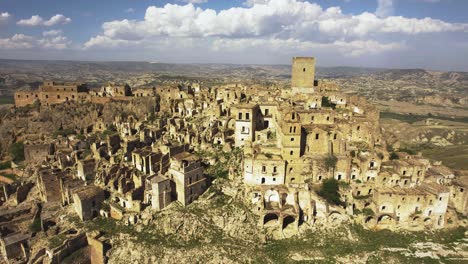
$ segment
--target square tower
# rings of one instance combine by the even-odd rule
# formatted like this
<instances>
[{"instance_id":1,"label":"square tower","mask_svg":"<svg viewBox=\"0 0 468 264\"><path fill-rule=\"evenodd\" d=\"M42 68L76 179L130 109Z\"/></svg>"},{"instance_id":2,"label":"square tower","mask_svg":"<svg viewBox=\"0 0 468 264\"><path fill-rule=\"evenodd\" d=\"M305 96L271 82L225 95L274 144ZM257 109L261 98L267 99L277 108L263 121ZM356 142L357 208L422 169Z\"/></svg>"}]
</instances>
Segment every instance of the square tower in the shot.
<instances>
[{"instance_id":1,"label":"square tower","mask_svg":"<svg viewBox=\"0 0 468 264\"><path fill-rule=\"evenodd\" d=\"M292 76L291 85L294 91L298 92L309 93L314 91L315 69L315 57L293 57L292 68Z\"/></svg>"}]
</instances>

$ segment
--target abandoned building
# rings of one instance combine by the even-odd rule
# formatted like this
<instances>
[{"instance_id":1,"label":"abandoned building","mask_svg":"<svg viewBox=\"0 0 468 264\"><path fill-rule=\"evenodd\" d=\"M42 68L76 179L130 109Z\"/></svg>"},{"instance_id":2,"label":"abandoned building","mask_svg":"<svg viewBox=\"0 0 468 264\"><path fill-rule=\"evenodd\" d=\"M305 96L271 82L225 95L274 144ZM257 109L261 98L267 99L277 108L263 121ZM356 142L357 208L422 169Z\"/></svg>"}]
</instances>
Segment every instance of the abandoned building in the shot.
<instances>
[{"instance_id":1,"label":"abandoned building","mask_svg":"<svg viewBox=\"0 0 468 264\"><path fill-rule=\"evenodd\" d=\"M20 168L29 179L20 183L7 183L0 185L0 227L12 222L21 224L38 220L41 224L39 230L51 233L62 219L54 213L60 210L69 210L82 221L88 222L100 216L129 225L150 221L142 216L162 214L171 205L192 206L195 201L215 194L203 195L218 176L237 183L243 188L233 188L236 199L244 199L258 218L258 227L276 233L279 238L289 237L310 226L332 226L351 221L372 229L401 229L414 230L446 228L454 214L468 215L468 184L466 172L454 172L423 157L396 150L389 152L379 124L379 110L362 98L341 92L335 83L315 78L316 59L309 57L293 57L290 88L240 83L204 86L199 83L184 83L149 87L110 82L91 91L86 84L45 81L37 91L20 91L15 94L15 107L23 107L40 101L41 108L72 101L99 105L117 102L124 104L141 99L150 100L155 105L138 115L134 113L116 113L110 118L96 112L94 121L77 134L55 138L45 134L42 139L28 141L24 148L27 169ZM58 261L75 249L89 246L94 263L104 263L108 240L104 235L69 231L66 242L56 248L44 248L36 252L37 260L48 257ZM19 259L26 261L31 256L28 242L32 235L16 225L1 234L1 251L6 260ZM335 180L339 185L339 194L342 204L327 201L317 191L324 182ZM224 156L239 153L238 163L227 164ZM214 168L220 168L218 175L211 175ZM29 197L35 191L39 197Z\"/></svg>"}]
</instances>

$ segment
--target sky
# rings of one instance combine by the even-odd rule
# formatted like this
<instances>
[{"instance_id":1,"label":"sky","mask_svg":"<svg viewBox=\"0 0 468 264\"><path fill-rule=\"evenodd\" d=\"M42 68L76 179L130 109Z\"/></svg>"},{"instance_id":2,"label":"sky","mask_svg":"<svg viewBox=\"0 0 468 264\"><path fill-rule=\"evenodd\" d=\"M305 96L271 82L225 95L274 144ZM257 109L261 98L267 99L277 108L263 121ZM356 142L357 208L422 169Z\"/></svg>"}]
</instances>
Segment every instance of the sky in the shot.
<instances>
[{"instance_id":1,"label":"sky","mask_svg":"<svg viewBox=\"0 0 468 264\"><path fill-rule=\"evenodd\" d=\"M153 0L83 0L75 1L53 0L0 0L0 59L111 61L141 61L175 63L286 64L290 64L292 56L315 56L319 66L343 66L401 68L418 68L449 71L468 71L468 0L236 0L177 0L173 1Z\"/></svg>"}]
</instances>

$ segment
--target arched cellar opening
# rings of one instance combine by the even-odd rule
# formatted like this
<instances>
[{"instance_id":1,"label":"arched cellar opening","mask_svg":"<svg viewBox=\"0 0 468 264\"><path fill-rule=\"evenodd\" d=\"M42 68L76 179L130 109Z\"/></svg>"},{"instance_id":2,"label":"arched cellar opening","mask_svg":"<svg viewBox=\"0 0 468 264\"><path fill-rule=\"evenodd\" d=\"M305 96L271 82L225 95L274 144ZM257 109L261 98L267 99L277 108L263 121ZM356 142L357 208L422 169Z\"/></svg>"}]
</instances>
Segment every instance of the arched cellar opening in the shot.
<instances>
[{"instance_id":1,"label":"arched cellar opening","mask_svg":"<svg viewBox=\"0 0 468 264\"><path fill-rule=\"evenodd\" d=\"M283 220L283 224L282 228L285 229L289 226L291 226L292 228L294 221L295 223L295 218L292 216L286 216Z\"/></svg>"},{"instance_id":2,"label":"arched cellar opening","mask_svg":"<svg viewBox=\"0 0 468 264\"><path fill-rule=\"evenodd\" d=\"M275 214L266 214L264 217L264 226L272 226L277 224L279 219L279 217Z\"/></svg>"}]
</instances>

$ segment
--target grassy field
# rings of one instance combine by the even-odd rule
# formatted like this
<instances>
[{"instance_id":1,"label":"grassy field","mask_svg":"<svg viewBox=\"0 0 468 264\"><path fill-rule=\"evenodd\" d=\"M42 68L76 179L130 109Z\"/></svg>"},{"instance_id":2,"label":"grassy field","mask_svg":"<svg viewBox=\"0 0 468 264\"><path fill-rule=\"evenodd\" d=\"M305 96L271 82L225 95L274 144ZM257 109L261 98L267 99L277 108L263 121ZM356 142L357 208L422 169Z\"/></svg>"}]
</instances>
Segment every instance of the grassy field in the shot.
<instances>
[{"instance_id":1,"label":"grassy field","mask_svg":"<svg viewBox=\"0 0 468 264\"><path fill-rule=\"evenodd\" d=\"M14 100L13 96L0 96L0 105L7 104L14 104Z\"/></svg>"},{"instance_id":2,"label":"grassy field","mask_svg":"<svg viewBox=\"0 0 468 264\"><path fill-rule=\"evenodd\" d=\"M451 168L456 169L468 170L468 145L456 145L452 146L438 147L427 148L421 150L424 157L426 157L430 159L442 161L444 165L445 165Z\"/></svg>"},{"instance_id":3,"label":"grassy field","mask_svg":"<svg viewBox=\"0 0 468 264\"><path fill-rule=\"evenodd\" d=\"M445 116L437 116L430 114L425 115L407 114L403 114L391 112L387 112L383 111L384 112L380 112L380 118L385 119L394 119L402 121L409 123L413 123L424 120L429 118L459 122L468 123L468 117L458 117L454 118Z\"/></svg>"},{"instance_id":4,"label":"grassy field","mask_svg":"<svg viewBox=\"0 0 468 264\"><path fill-rule=\"evenodd\" d=\"M360 226L355 225L348 228L340 227L336 229L327 231L310 231L302 239L294 238L268 242L265 249L267 255L278 263L292 263L291 257L298 254L305 259L294 263L318 263L357 262L362 263L363 259L367 259L366 263L442 263L463 263L450 260L450 256L446 256L439 260L428 257L416 257L413 253L418 250L414 248L414 243L431 242L436 243L448 248L452 248L454 244L461 242L465 237L464 233L467 228L461 228L432 232L418 232L400 233L387 230L375 231L366 230ZM388 249L399 249L397 250L386 250Z\"/></svg>"}]
</instances>

